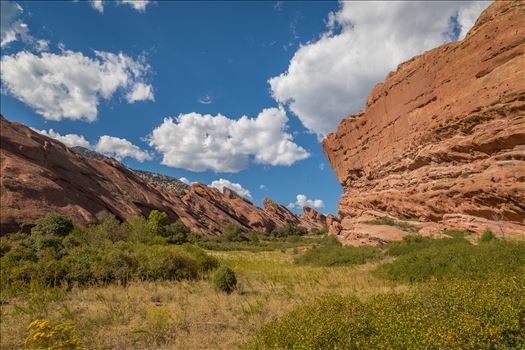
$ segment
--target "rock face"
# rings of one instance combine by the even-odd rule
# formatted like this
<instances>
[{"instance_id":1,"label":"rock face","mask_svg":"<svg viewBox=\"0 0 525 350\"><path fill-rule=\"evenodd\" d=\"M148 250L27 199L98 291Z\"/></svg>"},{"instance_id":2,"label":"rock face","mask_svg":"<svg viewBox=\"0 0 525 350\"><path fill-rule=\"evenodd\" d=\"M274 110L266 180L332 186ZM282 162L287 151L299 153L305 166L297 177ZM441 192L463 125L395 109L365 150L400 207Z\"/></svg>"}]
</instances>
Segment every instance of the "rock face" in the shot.
<instances>
[{"instance_id":1,"label":"rock face","mask_svg":"<svg viewBox=\"0 0 525 350\"><path fill-rule=\"evenodd\" d=\"M171 222L179 218L194 232L205 235L219 235L223 227L230 223L238 225L244 230L253 229L264 232L289 224L303 226L309 229L324 227L324 215L304 209L307 217L296 215L270 200L265 200L265 204L271 202L276 211L263 210L226 188L222 192L202 184L188 186L173 178L158 174L130 170L115 160L86 149L70 149L58 141L37 133L22 124L8 121L0 115L1 144L0 149L0 176L1 180L0 195L0 233L14 232L20 229L27 231L35 220L53 211L59 212L84 225L95 223L97 212L109 211L123 221L138 215L147 216L152 209L161 210L168 214Z\"/></svg>"},{"instance_id":2,"label":"rock face","mask_svg":"<svg viewBox=\"0 0 525 350\"><path fill-rule=\"evenodd\" d=\"M57 211L72 218L77 222L87 224L96 222L96 214L101 211L109 211L123 221L137 215L146 215L153 209L164 210L172 221L178 218L172 204L156 189L146 184L129 170L118 162L113 160L99 160L83 157L58 141L39 134L24 125L8 121L0 116L1 142L0 146L1 180L0 196L1 202L1 212L0 229L2 233L25 229L37 219L52 211Z\"/></svg>"},{"instance_id":3,"label":"rock face","mask_svg":"<svg viewBox=\"0 0 525 350\"><path fill-rule=\"evenodd\" d=\"M357 221L371 210L395 217L417 218L435 228L469 228L478 230L491 225L498 227L506 226L509 234L525 232L525 28L525 2L497 1L484 11L464 40L440 46L399 65L396 71L389 74L384 82L376 85L368 97L365 110L342 121L336 132L328 135L323 142L323 148L334 172L344 189L338 208L340 221L330 218L330 232L346 236L356 235L364 231L357 228Z\"/></svg>"}]
</instances>

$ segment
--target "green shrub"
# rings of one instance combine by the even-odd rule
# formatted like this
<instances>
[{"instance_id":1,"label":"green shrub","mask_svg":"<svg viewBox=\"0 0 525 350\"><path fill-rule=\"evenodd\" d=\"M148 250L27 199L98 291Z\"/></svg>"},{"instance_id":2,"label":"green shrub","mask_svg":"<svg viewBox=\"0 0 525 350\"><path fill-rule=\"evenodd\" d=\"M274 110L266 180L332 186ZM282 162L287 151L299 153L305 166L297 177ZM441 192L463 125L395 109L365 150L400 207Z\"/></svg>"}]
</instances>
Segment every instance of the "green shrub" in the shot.
<instances>
[{"instance_id":1,"label":"green shrub","mask_svg":"<svg viewBox=\"0 0 525 350\"><path fill-rule=\"evenodd\" d=\"M231 223L224 227L223 232L223 239L228 242L237 242L248 241L248 239L243 233L241 229L238 225Z\"/></svg>"},{"instance_id":2,"label":"green shrub","mask_svg":"<svg viewBox=\"0 0 525 350\"><path fill-rule=\"evenodd\" d=\"M307 234L307 229L289 224L279 228L274 229L271 233L272 236L281 238L291 236L303 236Z\"/></svg>"},{"instance_id":3,"label":"green shrub","mask_svg":"<svg viewBox=\"0 0 525 350\"><path fill-rule=\"evenodd\" d=\"M497 239L495 235L491 230L488 229L484 231L480 237L479 241L482 242L489 242Z\"/></svg>"},{"instance_id":4,"label":"green shrub","mask_svg":"<svg viewBox=\"0 0 525 350\"><path fill-rule=\"evenodd\" d=\"M190 231L179 218L176 222L170 225L165 227L165 237L167 238L167 242L173 244L182 244L188 242L188 236L190 233Z\"/></svg>"},{"instance_id":5,"label":"green shrub","mask_svg":"<svg viewBox=\"0 0 525 350\"><path fill-rule=\"evenodd\" d=\"M234 271L228 267L223 266L218 269L213 276L213 284L216 289L223 291L227 293L230 293L234 291L237 285L237 280Z\"/></svg>"},{"instance_id":6,"label":"green shrub","mask_svg":"<svg viewBox=\"0 0 525 350\"><path fill-rule=\"evenodd\" d=\"M339 266L363 264L367 262L379 259L382 257L382 253L379 248L371 246L362 246L358 247L348 246L341 246L337 244L331 244L312 248L302 255L295 258L295 263L304 265L323 266Z\"/></svg>"},{"instance_id":7,"label":"green shrub","mask_svg":"<svg viewBox=\"0 0 525 350\"><path fill-rule=\"evenodd\" d=\"M165 227L168 223L168 217L166 213L157 210L153 210L149 213L148 220L148 227L152 235L165 236Z\"/></svg>"},{"instance_id":8,"label":"green shrub","mask_svg":"<svg viewBox=\"0 0 525 350\"><path fill-rule=\"evenodd\" d=\"M32 234L45 235L49 235L63 237L70 233L74 227L72 220L60 214L56 213L49 213L44 217L40 219L36 220L35 225L31 231Z\"/></svg>"},{"instance_id":9,"label":"green shrub","mask_svg":"<svg viewBox=\"0 0 525 350\"><path fill-rule=\"evenodd\" d=\"M523 322L525 307L525 275L514 277L498 277L482 280L459 280L427 283L402 294L391 293L378 295L363 302L348 296L324 296L312 303L297 307L291 313L271 321L257 330L254 337L244 346L248 349L439 349L525 349L525 326Z\"/></svg>"},{"instance_id":10,"label":"green shrub","mask_svg":"<svg viewBox=\"0 0 525 350\"><path fill-rule=\"evenodd\" d=\"M406 236L400 241L390 243L385 246L386 254L394 256L398 256L407 254L429 248L438 249L438 250L445 249L450 245L461 244L469 245L468 241L462 238L458 238L448 239L450 238L435 239L428 237L424 237L418 234Z\"/></svg>"},{"instance_id":11,"label":"green shrub","mask_svg":"<svg viewBox=\"0 0 525 350\"><path fill-rule=\"evenodd\" d=\"M416 282L423 281L433 278L442 280L452 278L482 279L492 274L501 274L510 275L525 273L525 242L500 241L488 242L484 244L475 246L470 244L462 239L442 244L436 243L419 250L415 250L400 256L393 262L379 266L375 272L378 275L393 280L407 282Z\"/></svg>"},{"instance_id":12,"label":"green shrub","mask_svg":"<svg viewBox=\"0 0 525 350\"><path fill-rule=\"evenodd\" d=\"M218 260L197 247L187 244L180 246L166 244L169 238L149 233L148 221L136 217L132 222L119 225L113 216L107 214L100 223L87 228L76 226L66 237L40 230L32 235L16 233L4 236L0 240L2 254L0 258L0 288L12 294L18 294L27 292L31 283L36 283L44 287L97 285L118 282L124 284L133 279L166 280L194 279L201 277L220 265ZM184 225L176 223L167 227L168 233L175 235L188 232ZM104 229L118 230L127 234L113 236ZM126 241L117 237L131 239Z\"/></svg>"}]
</instances>

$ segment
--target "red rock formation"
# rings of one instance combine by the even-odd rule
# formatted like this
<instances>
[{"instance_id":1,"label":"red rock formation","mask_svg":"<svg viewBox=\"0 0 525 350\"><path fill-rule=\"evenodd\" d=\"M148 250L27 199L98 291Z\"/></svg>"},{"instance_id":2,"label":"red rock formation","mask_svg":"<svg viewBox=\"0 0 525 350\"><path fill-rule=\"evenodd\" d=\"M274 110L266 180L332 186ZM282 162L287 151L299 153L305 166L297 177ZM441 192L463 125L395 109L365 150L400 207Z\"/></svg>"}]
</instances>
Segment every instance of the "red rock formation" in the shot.
<instances>
[{"instance_id":1,"label":"red rock formation","mask_svg":"<svg viewBox=\"0 0 525 350\"><path fill-rule=\"evenodd\" d=\"M190 187L185 195L181 196L180 192L151 183L147 184L134 172L114 160L89 158L81 156L58 141L37 133L22 124L8 121L0 116L1 143L0 152L1 188L0 233L6 233L22 229L27 230L34 221L52 211L56 211L70 217L80 224L87 225L97 222L96 214L105 209L124 221L138 215L147 216L151 210L156 209L167 213L172 222L179 218L194 232L206 235L218 235L226 224L233 223L245 230L252 229L268 233L275 228L288 224L304 226L309 229L322 226L322 215L309 212L307 219L303 219L270 200L265 200L265 204L271 202L274 211L263 210L226 188L222 192L202 184L195 184Z\"/></svg>"},{"instance_id":2,"label":"red rock formation","mask_svg":"<svg viewBox=\"0 0 525 350\"><path fill-rule=\"evenodd\" d=\"M185 205L189 208L196 219L207 227L209 231L219 235L221 231L228 224L233 223L246 230L252 228L259 231L268 232L275 228L275 224L268 218L262 210L247 200L243 198L228 188L224 188L223 193L216 189L199 183L192 185L186 195L182 199Z\"/></svg>"},{"instance_id":3,"label":"red rock formation","mask_svg":"<svg viewBox=\"0 0 525 350\"><path fill-rule=\"evenodd\" d=\"M301 226L303 226L309 228L322 228L322 226L326 225L326 216L312 208L305 206L303 209L303 214L298 217L301 221Z\"/></svg>"},{"instance_id":4,"label":"red rock formation","mask_svg":"<svg viewBox=\"0 0 525 350\"><path fill-rule=\"evenodd\" d=\"M105 209L123 220L138 215L147 215L151 210L156 209L166 212L171 220L175 220L178 216L173 209L173 205L156 189L147 185L129 170L116 161L106 161L84 158L57 141L37 133L22 124L7 121L4 117L0 117L1 142L0 146L1 182L0 192L1 210L0 231L4 233L28 227L37 219L52 211L57 211L72 218L83 225L96 222L96 214Z\"/></svg>"},{"instance_id":5,"label":"red rock formation","mask_svg":"<svg viewBox=\"0 0 525 350\"><path fill-rule=\"evenodd\" d=\"M278 226L283 226L287 224L299 225L300 221L298 217L283 205L275 203L274 201L268 198L263 198L264 211L267 216L271 218L274 223Z\"/></svg>"},{"instance_id":6,"label":"red rock formation","mask_svg":"<svg viewBox=\"0 0 525 350\"><path fill-rule=\"evenodd\" d=\"M436 48L399 65L396 71L389 74L384 82L376 85L368 97L365 110L342 121L336 133L328 134L323 143L323 147L336 176L344 188L338 210L342 222L330 230L346 236L363 232L356 229L356 220L370 209L397 217L404 216L441 224L434 228L455 227L477 227L472 223L480 218L484 223L478 229L488 225L488 221L503 223L514 233L525 232L525 25L525 2L494 2L481 16L463 41L450 43ZM449 220L461 214L462 220Z\"/></svg>"}]
</instances>

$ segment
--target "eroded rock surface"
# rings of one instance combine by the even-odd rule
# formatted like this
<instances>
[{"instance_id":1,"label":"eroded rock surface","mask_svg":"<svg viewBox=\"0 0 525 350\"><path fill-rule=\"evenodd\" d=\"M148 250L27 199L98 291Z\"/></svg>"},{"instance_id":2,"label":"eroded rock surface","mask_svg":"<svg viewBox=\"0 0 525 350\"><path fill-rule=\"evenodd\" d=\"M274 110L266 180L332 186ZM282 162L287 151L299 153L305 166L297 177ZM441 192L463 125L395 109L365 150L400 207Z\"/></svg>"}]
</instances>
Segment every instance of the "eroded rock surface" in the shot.
<instances>
[{"instance_id":1,"label":"eroded rock surface","mask_svg":"<svg viewBox=\"0 0 525 350\"><path fill-rule=\"evenodd\" d=\"M468 228L478 230L488 227L508 229L507 235L525 233L525 25L525 2L497 1L484 11L464 40L443 45L399 65L396 71L389 74L384 82L376 85L368 97L365 110L342 121L336 133L328 134L323 143L324 152L344 190L338 209L340 221L331 220L330 232L350 237L364 230L357 226L358 218L371 210L395 217L417 218L425 227L442 228Z\"/></svg>"}]
</instances>

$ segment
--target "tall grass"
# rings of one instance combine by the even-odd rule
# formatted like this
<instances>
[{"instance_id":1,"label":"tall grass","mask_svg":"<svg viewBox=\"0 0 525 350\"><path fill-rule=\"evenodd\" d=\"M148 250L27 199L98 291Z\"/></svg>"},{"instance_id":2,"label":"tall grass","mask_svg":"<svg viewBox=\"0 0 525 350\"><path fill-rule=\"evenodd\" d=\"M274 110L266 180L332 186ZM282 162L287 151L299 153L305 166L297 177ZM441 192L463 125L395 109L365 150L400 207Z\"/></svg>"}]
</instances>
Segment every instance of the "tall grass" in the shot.
<instances>
[{"instance_id":1,"label":"tall grass","mask_svg":"<svg viewBox=\"0 0 525 350\"><path fill-rule=\"evenodd\" d=\"M377 295L364 302L349 296L324 296L313 302L297 308L285 316L273 320L259 329L251 340L244 346L248 349L425 349L523 349L525 345L525 326L523 322L525 307L525 275L514 277L502 276L485 280L459 280L443 282L435 282L420 286L412 291L400 294L392 293Z\"/></svg>"}]
</instances>

